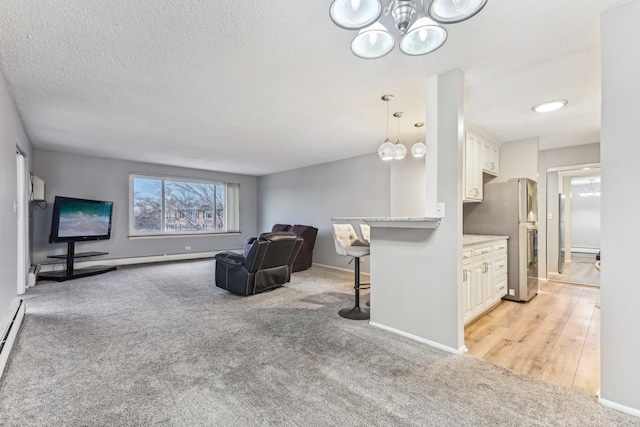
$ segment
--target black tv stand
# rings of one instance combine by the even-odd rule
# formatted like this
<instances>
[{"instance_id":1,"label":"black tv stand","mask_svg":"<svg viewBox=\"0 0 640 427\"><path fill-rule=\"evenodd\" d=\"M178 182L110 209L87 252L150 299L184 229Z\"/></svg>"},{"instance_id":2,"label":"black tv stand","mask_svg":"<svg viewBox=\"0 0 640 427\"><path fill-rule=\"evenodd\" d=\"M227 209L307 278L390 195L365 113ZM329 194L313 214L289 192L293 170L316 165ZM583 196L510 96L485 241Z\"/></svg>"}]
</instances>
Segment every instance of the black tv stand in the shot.
<instances>
[{"instance_id":1,"label":"black tv stand","mask_svg":"<svg viewBox=\"0 0 640 427\"><path fill-rule=\"evenodd\" d=\"M38 275L38 278L44 280L51 280L60 282L72 279L96 275L116 270L117 266L107 266L91 267L79 269L74 269L74 259L104 255L109 254L106 252L91 252L75 253L75 242L68 242L68 249L67 254L59 255L52 255L47 258L66 259L66 270L43 273Z\"/></svg>"}]
</instances>

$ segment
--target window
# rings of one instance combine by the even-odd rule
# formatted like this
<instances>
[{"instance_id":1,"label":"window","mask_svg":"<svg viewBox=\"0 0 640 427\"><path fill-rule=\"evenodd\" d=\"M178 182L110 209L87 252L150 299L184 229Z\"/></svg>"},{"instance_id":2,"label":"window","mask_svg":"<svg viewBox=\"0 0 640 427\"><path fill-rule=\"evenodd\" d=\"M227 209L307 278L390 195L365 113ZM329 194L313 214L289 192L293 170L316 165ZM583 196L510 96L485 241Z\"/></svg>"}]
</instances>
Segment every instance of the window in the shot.
<instances>
[{"instance_id":1,"label":"window","mask_svg":"<svg viewBox=\"0 0 640 427\"><path fill-rule=\"evenodd\" d=\"M176 234L226 233L239 231L239 184L199 181L179 178L158 177L130 174L130 235L134 236Z\"/></svg>"}]
</instances>

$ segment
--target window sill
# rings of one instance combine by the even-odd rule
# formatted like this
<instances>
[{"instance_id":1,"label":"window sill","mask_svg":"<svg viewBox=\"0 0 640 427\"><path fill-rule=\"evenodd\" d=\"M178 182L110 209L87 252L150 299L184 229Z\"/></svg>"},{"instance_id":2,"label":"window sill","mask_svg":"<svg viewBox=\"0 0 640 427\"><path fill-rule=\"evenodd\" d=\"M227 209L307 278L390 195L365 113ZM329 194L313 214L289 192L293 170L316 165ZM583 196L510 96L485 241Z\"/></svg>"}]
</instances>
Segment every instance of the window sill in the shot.
<instances>
[{"instance_id":1,"label":"window sill","mask_svg":"<svg viewBox=\"0 0 640 427\"><path fill-rule=\"evenodd\" d=\"M128 240L147 239L170 238L200 237L206 237L229 236L234 236L241 235L241 232L229 232L225 233L186 233L164 234L135 235L129 235Z\"/></svg>"}]
</instances>

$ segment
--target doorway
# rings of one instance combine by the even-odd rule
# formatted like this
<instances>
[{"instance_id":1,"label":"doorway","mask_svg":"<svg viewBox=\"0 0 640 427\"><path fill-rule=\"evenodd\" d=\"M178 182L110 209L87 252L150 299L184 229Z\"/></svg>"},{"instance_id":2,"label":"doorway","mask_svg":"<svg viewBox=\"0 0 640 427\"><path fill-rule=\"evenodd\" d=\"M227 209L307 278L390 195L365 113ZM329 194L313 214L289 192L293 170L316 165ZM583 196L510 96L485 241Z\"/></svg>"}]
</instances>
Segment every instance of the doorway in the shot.
<instances>
[{"instance_id":1,"label":"doorway","mask_svg":"<svg viewBox=\"0 0 640 427\"><path fill-rule=\"evenodd\" d=\"M28 174L25 156L18 150L16 154L17 185L16 202L15 209L17 216L17 295L24 294L27 286L28 271L29 269L28 240Z\"/></svg>"},{"instance_id":2,"label":"doorway","mask_svg":"<svg viewBox=\"0 0 640 427\"><path fill-rule=\"evenodd\" d=\"M599 165L589 165L547 172L549 212L556 212L556 221L549 221L547 237L548 257L548 276L550 280L589 286L600 286L600 273L595 267L595 262L599 259L600 249L600 187L601 179Z\"/></svg>"}]
</instances>

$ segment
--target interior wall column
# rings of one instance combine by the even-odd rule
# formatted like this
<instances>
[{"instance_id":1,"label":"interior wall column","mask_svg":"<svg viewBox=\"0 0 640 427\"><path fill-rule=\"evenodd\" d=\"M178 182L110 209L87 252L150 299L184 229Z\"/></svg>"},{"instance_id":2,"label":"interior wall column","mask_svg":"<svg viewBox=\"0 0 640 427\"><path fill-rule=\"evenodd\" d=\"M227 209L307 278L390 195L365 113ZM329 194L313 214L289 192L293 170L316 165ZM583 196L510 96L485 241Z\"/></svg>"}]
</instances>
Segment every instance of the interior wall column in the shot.
<instances>
[{"instance_id":1,"label":"interior wall column","mask_svg":"<svg viewBox=\"0 0 640 427\"><path fill-rule=\"evenodd\" d=\"M462 71L457 69L427 79L427 141L425 191L427 216L436 217L436 203L444 203L445 213L438 228L434 230L406 228L371 228L371 323L412 337L452 352L464 351L464 334L462 312L462 194L462 157L464 78Z\"/></svg>"},{"instance_id":2,"label":"interior wall column","mask_svg":"<svg viewBox=\"0 0 640 427\"><path fill-rule=\"evenodd\" d=\"M601 387L600 403L640 416L640 364L638 358L640 347L638 332L640 321L640 287L638 283L638 270L633 255L639 236L637 225L640 200L630 189L640 181L640 169L637 164L640 157L640 145L637 140L640 133L640 104L637 96L640 92L640 52L635 41L640 40L640 0L634 0L602 13L601 21L602 71L601 173L601 252L602 256L601 289Z\"/></svg>"}]
</instances>

